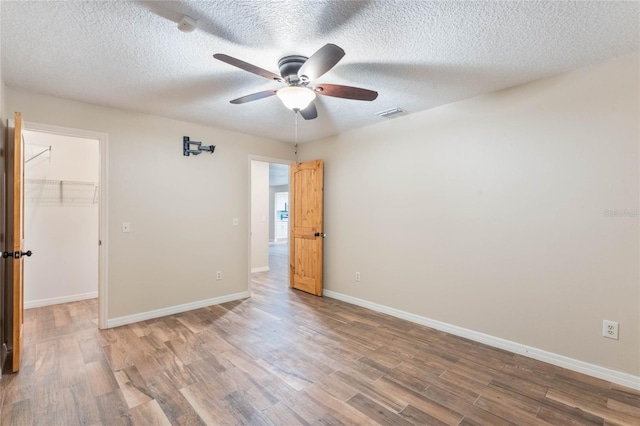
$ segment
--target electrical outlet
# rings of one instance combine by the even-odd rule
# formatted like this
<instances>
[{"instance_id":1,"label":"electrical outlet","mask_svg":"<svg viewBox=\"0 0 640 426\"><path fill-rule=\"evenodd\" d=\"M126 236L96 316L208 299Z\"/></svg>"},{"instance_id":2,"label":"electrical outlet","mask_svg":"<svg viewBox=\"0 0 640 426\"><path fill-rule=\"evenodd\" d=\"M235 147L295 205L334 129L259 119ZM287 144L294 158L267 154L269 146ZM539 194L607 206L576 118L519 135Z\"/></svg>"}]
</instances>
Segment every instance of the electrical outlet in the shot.
<instances>
[{"instance_id":1,"label":"electrical outlet","mask_svg":"<svg viewBox=\"0 0 640 426\"><path fill-rule=\"evenodd\" d=\"M361 280L361 276L360 272L356 272L355 275L355 280L358 282L362 281Z\"/></svg>"},{"instance_id":2,"label":"electrical outlet","mask_svg":"<svg viewBox=\"0 0 640 426\"><path fill-rule=\"evenodd\" d=\"M236 217L234 217L232 222L233 224L233 226L238 226L239 224L239 219Z\"/></svg>"},{"instance_id":3,"label":"electrical outlet","mask_svg":"<svg viewBox=\"0 0 640 426\"><path fill-rule=\"evenodd\" d=\"M603 336L607 338L618 340L619 330L619 323L614 321L604 320L603 323Z\"/></svg>"},{"instance_id":4,"label":"electrical outlet","mask_svg":"<svg viewBox=\"0 0 640 426\"><path fill-rule=\"evenodd\" d=\"M217 271L216 274L216 280L222 280L222 271Z\"/></svg>"},{"instance_id":5,"label":"electrical outlet","mask_svg":"<svg viewBox=\"0 0 640 426\"><path fill-rule=\"evenodd\" d=\"M122 222L122 228L121 226L122 233L129 233L130 231L130 223L128 222Z\"/></svg>"}]
</instances>

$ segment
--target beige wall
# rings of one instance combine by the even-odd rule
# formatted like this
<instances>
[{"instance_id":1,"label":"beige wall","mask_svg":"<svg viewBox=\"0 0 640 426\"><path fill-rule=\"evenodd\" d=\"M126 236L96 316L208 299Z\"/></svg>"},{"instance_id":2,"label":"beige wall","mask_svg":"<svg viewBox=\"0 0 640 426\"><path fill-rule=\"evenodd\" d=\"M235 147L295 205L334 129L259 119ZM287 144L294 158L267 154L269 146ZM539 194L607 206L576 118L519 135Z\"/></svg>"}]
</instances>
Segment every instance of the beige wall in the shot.
<instances>
[{"instance_id":1,"label":"beige wall","mask_svg":"<svg viewBox=\"0 0 640 426\"><path fill-rule=\"evenodd\" d=\"M249 155L293 160L289 144L179 121L25 92L8 88L7 93L7 107L22 112L26 121L108 133L108 169L109 283L108 318L114 318L246 291L248 287L248 248ZM217 146L214 154L204 153L198 156L183 157L182 150L182 136ZM121 233L121 224L124 220L131 223L131 233ZM216 270L223 271L223 281L215 281ZM239 226L232 225L233 217L239 218Z\"/></svg>"},{"instance_id":2,"label":"beige wall","mask_svg":"<svg viewBox=\"0 0 640 426\"><path fill-rule=\"evenodd\" d=\"M640 375L640 346L639 199L639 78L637 55L412 115L385 120L376 125L300 146L301 160L320 158L325 160L325 289L634 375ZM620 322L620 341L605 339L601 334L604 318ZM607 217L607 210L627 211L628 217ZM355 270L362 273L362 282L354 281Z\"/></svg>"},{"instance_id":3,"label":"beige wall","mask_svg":"<svg viewBox=\"0 0 640 426\"><path fill-rule=\"evenodd\" d=\"M0 148L4 150L5 145L6 131L6 127L8 115L6 104L6 94L7 90L0 70ZM2 161L2 169L4 172L4 163L5 159L3 154ZM4 232L4 228L2 228L2 232Z\"/></svg>"},{"instance_id":4,"label":"beige wall","mask_svg":"<svg viewBox=\"0 0 640 426\"><path fill-rule=\"evenodd\" d=\"M5 183L6 185L6 167L5 163L6 159L6 136L7 111L5 103L6 99L6 87L3 80L0 67L0 159L0 251L6 251L7 246L6 242L7 238L5 231L6 222L5 217L7 207L5 202L6 192ZM5 272L5 262L0 262L0 298L0 313L3 325L5 322L6 309L5 306L5 285L6 281ZM0 330L0 340L4 342L7 337L4 332L4 330ZM0 348L0 363L4 363L4 353L2 348Z\"/></svg>"},{"instance_id":5,"label":"beige wall","mask_svg":"<svg viewBox=\"0 0 640 426\"><path fill-rule=\"evenodd\" d=\"M269 163L261 161L252 160L251 163L251 265L252 271L258 272L268 270L269 264L269 225L268 221L269 215Z\"/></svg>"},{"instance_id":6,"label":"beige wall","mask_svg":"<svg viewBox=\"0 0 640 426\"><path fill-rule=\"evenodd\" d=\"M6 120L8 116L6 106L6 87L0 72L0 119L1 117L0 129L4 130L6 126ZM2 139L6 136L2 133Z\"/></svg>"}]
</instances>

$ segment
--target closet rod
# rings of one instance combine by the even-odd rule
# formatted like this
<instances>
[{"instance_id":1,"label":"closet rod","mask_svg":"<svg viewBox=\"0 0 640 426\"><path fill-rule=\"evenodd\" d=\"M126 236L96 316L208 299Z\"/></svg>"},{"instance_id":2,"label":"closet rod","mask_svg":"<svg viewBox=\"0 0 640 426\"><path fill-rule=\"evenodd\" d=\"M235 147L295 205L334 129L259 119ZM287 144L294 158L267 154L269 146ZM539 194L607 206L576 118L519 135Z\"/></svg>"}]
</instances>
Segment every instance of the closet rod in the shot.
<instances>
[{"instance_id":1,"label":"closet rod","mask_svg":"<svg viewBox=\"0 0 640 426\"><path fill-rule=\"evenodd\" d=\"M51 152L51 146L48 147L48 148L35 155L30 158L26 160L25 159L25 164L29 162L47 152Z\"/></svg>"}]
</instances>

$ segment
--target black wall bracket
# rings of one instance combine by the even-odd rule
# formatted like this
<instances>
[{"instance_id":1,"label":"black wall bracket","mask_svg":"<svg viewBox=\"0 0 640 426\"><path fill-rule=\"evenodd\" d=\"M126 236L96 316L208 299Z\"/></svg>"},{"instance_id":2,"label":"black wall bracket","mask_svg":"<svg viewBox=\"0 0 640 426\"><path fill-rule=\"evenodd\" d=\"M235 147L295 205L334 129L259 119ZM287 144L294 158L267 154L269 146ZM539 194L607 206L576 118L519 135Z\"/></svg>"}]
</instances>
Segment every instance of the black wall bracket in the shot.
<instances>
[{"instance_id":1,"label":"black wall bracket","mask_svg":"<svg viewBox=\"0 0 640 426\"><path fill-rule=\"evenodd\" d=\"M190 141L190 138L187 136L183 136L183 155L188 156L192 154L194 155L198 155L205 151L213 154L215 149L215 145L210 145L208 146L202 145L202 142L194 141Z\"/></svg>"}]
</instances>

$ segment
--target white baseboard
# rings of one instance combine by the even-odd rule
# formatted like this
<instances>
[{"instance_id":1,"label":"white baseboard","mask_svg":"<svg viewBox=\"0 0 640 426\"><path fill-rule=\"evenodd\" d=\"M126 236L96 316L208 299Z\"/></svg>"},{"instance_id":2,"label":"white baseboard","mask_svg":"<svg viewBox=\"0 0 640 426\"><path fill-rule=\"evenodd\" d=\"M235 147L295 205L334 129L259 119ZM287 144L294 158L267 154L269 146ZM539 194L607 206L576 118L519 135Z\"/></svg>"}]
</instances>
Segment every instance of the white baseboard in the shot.
<instances>
[{"instance_id":1,"label":"white baseboard","mask_svg":"<svg viewBox=\"0 0 640 426\"><path fill-rule=\"evenodd\" d=\"M270 270L269 266L262 266L264 267L259 267L253 268L251 269L251 273L266 272Z\"/></svg>"},{"instance_id":2,"label":"white baseboard","mask_svg":"<svg viewBox=\"0 0 640 426\"><path fill-rule=\"evenodd\" d=\"M640 391L640 377L599 366L543 350L471 330L417 315L407 312L329 290L324 290L322 295L335 299L383 313L402 319L448 333L531 358L591 376L634 389Z\"/></svg>"},{"instance_id":3,"label":"white baseboard","mask_svg":"<svg viewBox=\"0 0 640 426\"><path fill-rule=\"evenodd\" d=\"M89 299L98 298L98 291L92 292L52 298L46 299L42 299L24 302L24 309L28 309L41 307L58 304L72 302Z\"/></svg>"},{"instance_id":4,"label":"white baseboard","mask_svg":"<svg viewBox=\"0 0 640 426\"><path fill-rule=\"evenodd\" d=\"M219 297L178 305L168 307L146 312L108 319L107 322L107 328L111 328L156 318L210 306L247 298L250 296L248 291L237 293Z\"/></svg>"}]
</instances>

